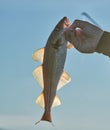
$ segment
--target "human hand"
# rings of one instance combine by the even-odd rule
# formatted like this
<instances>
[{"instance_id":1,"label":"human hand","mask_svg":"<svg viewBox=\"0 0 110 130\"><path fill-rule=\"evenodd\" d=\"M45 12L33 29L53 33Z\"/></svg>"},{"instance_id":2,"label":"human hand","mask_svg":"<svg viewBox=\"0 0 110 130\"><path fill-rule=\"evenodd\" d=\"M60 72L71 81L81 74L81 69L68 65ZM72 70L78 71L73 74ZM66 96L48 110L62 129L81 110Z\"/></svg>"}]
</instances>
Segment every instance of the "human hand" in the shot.
<instances>
[{"instance_id":1,"label":"human hand","mask_svg":"<svg viewBox=\"0 0 110 130\"><path fill-rule=\"evenodd\" d=\"M88 22L79 20L75 20L71 26L69 27L68 28L65 32L66 40L67 40L72 44L73 44L75 48L79 51L83 53L91 53L95 52L97 46L102 35L103 35L104 31L96 26Z\"/></svg>"}]
</instances>

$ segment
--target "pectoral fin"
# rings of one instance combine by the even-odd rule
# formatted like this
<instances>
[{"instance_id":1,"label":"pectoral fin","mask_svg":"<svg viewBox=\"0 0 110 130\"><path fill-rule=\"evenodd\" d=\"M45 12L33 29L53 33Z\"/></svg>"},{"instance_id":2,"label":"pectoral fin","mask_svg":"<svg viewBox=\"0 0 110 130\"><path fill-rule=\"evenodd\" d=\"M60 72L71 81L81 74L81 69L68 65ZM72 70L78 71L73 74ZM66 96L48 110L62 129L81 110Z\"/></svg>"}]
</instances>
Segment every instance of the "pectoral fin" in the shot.
<instances>
[{"instance_id":1,"label":"pectoral fin","mask_svg":"<svg viewBox=\"0 0 110 130\"><path fill-rule=\"evenodd\" d=\"M67 44L67 48L69 49L74 48L73 43L72 45L69 41Z\"/></svg>"},{"instance_id":2,"label":"pectoral fin","mask_svg":"<svg viewBox=\"0 0 110 130\"><path fill-rule=\"evenodd\" d=\"M36 100L36 104L37 104L44 109L45 105L44 100L44 94L42 92L40 95ZM52 106L52 108L57 106L61 105L61 104L60 100L58 96L55 96Z\"/></svg>"},{"instance_id":3,"label":"pectoral fin","mask_svg":"<svg viewBox=\"0 0 110 130\"><path fill-rule=\"evenodd\" d=\"M44 48L42 48L40 49L35 51L32 55L32 59L36 61L38 61L42 63L43 62L44 52Z\"/></svg>"}]
</instances>

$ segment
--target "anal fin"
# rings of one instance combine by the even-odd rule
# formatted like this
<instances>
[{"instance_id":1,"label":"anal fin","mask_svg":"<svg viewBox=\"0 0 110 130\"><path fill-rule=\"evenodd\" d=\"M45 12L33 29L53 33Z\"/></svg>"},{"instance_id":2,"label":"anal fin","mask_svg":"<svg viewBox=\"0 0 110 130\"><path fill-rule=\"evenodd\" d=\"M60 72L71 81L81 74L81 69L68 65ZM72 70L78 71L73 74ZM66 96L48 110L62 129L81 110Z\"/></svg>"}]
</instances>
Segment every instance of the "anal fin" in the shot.
<instances>
[{"instance_id":1,"label":"anal fin","mask_svg":"<svg viewBox=\"0 0 110 130\"><path fill-rule=\"evenodd\" d=\"M64 71L61 76L59 83L58 82L57 90L61 89L61 88L71 81L71 78L68 74L68 73Z\"/></svg>"},{"instance_id":2,"label":"anal fin","mask_svg":"<svg viewBox=\"0 0 110 130\"><path fill-rule=\"evenodd\" d=\"M33 72L34 77L38 82L41 87L44 88L43 77L43 75L42 66L40 66L36 68ZM58 90L64 86L71 81L71 77L66 73L68 72L63 72L60 79L58 84L57 89Z\"/></svg>"},{"instance_id":3,"label":"anal fin","mask_svg":"<svg viewBox=\"0 0 110 130\"><path fill-rule=\"evenodd\" d=\"M44 94L42 92L40 95L36 100L36 104L37 104L44 109L45 105L44 100ZM61 104L60 100L58 96L55 96L52 106L52 108L57 106L61 105Z\"/></svg>"},{"instance_id":4,"label":"anal fin","mask_svg":"<svg viewBox=\"0 0 110 130\"><path fill-rule=\"evenodd\" d=\"M61 105L61 102L58 96L56 95L53 102L52 107L52 108L57 106Z\"/></svg>"}]
</instances>

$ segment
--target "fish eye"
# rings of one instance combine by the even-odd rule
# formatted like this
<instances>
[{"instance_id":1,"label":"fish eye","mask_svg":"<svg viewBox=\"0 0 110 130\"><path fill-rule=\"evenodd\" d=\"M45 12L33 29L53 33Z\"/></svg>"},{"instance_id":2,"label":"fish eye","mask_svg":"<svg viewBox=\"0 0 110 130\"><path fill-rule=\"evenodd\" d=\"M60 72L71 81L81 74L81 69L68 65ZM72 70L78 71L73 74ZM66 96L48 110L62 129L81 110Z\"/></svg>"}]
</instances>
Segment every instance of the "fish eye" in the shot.
<instances>
[{"instance_id":1,"label":"fish eye","mask_svg":"<svg viewBox=\"0 0 110 130\"><path fill-rule=\"evenodd\" d=\"M53 48L58 49L61 45L61 38L60 38L55 42L57 43L53 44Z\"/></svg>"},{"instance_id":2,"label":"fish eye","mask_svg":"<svg viewBox=\"0 0 110 130\"><path fill-rule=\"evenodd\" d=\"M59 28L55 28L55 31L59 31Z\"/></svg>"}]
</instances>

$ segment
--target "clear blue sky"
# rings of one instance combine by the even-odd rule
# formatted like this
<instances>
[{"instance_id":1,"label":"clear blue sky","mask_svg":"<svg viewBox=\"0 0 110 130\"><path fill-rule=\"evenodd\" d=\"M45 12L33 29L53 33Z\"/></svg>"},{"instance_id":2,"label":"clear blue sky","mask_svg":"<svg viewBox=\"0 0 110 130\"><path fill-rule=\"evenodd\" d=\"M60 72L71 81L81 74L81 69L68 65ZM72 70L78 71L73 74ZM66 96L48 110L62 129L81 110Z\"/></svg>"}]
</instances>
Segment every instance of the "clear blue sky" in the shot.
<instances>
[{"instance_id":1,"label":"clear blue sky","mask_svg":"<svg viewBox=\"0 0 110 130\"><path fill-rule=\"evenodd\" d=\"M48 0L0 0L0 130L34 130L38 129L41 130L45 129L46 130L72 130L70 129L79 130L110 130L110 60L108 57L101 54L93 53L95 54L82 54L74 49L68 50L68 53L65 65L65 70L71 75L72 81L66 86L57 92L62 102L62 106L52 109L52 116L55 127L53 127L46 122L41 122L37 127L33 124L40 119L43 113L43 111L40 107L35 104L35 100L42 90L37 83L32 75L32 71L40 64L33 61L31 57L32 53L37 49L45 46L48 37L51 32L56 24L62 17L67 16L72 23L76 19L82 19L81 13L86 12L92 16L100 25L105 31L110 31L110 4L109 0L89 0L54 0L56 1Z\"/></svg>"}]
</instances>

